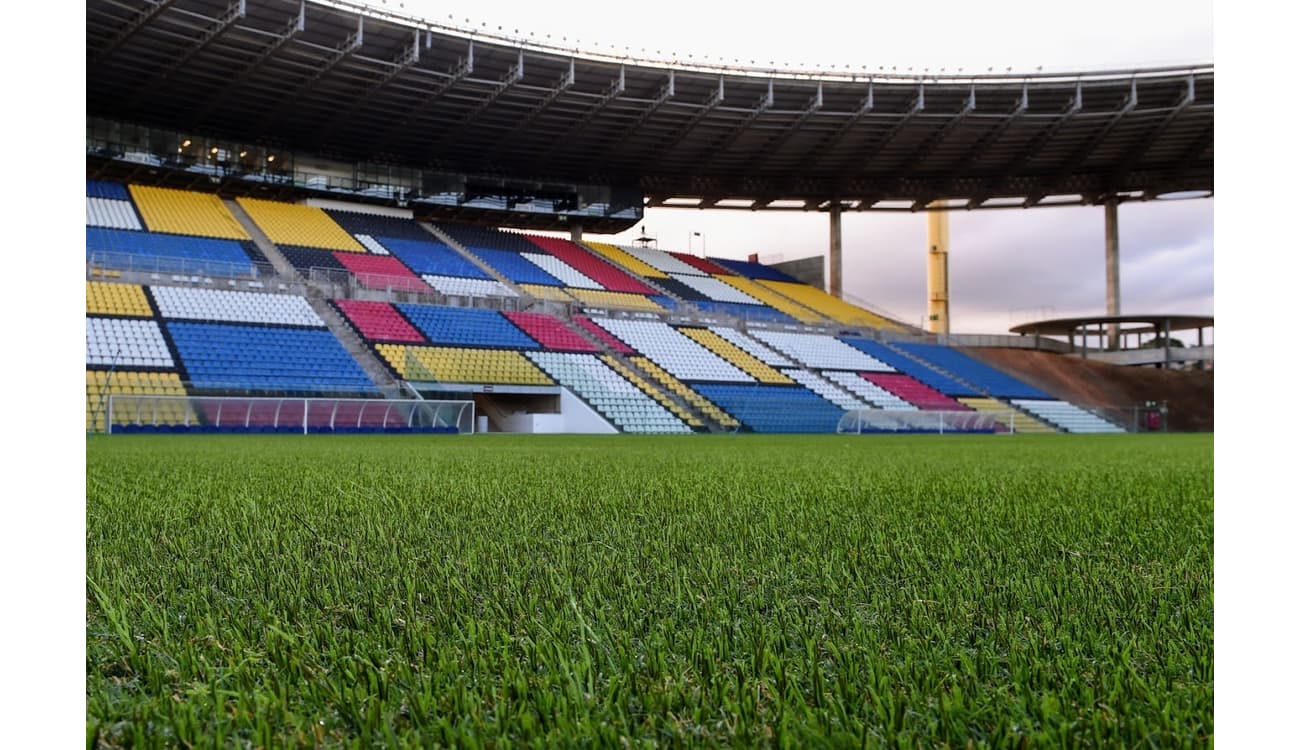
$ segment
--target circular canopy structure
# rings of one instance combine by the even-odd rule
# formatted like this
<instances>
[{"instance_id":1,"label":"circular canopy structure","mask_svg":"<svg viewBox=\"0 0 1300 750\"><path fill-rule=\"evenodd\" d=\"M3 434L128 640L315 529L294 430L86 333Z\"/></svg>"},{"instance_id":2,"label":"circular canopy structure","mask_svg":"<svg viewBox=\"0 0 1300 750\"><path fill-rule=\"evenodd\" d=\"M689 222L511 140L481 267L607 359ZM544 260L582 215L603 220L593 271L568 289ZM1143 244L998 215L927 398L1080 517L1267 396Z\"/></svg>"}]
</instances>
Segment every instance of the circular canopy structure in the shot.
<instances>
[{"instance_id":1,"label":"circular canopy structure","mask_svg":"<svg viewBox=\"0 0 1300 750\"><path fill-rule=\"evenodd\" d=\"M805 210L916 210L943 199L949 208L1055 205L1157 197L1162 194L1213 190L1213 68L1209 66L1045 75L900 76L868 71L785 71L647 61L471 32L347 3L294 0L87 0L87 115L207 135L243 139L337 159L546 181L637 187L652 205Z\"/></svg>"},{"instance_id":2,"label":"circular canopy structure","mask_svg":"<svg viewBox=\"0 0 1300 750\"><path fill-rule=\"evenodd\" d=\"M1214 327L1214 318L1210 316L1176 315L1113 315L1054 319L1024 323L1011 328L1010 332L1025 335L1075 335L1092 328L1111 325L1119 325L1124 334L1155 334L1162 335L1167 332L1209 328Z\"/></svg>"}]
</instances>

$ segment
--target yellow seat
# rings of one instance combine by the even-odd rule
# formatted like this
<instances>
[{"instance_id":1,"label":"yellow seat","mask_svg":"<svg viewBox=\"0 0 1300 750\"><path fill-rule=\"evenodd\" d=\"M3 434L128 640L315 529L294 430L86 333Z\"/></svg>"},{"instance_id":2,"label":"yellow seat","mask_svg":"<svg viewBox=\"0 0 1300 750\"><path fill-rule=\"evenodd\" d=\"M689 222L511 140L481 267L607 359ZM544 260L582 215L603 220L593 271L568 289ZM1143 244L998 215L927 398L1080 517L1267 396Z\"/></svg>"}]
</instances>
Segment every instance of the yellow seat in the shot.
<instances>
[{"instance_id":1,"label":"yellow seat","mask_svg":"<svg viewBox=\"0 0 1300 750\"><path fill-rule=\"evenodd\" d=\"M776 292L835 321L849 325L891 330L905 330L903 325L846 302L821 290L806 284L765 280L758 280L758 284Z\"/></svg>"},{"instance_id":2,"label":"yellow seat","mask_svg":"<svg viewBox=\"0 0 1300 750\"><path fill-rule=\"evenodd\" d=\"M86 280L86 310L87 314L132 316L137 317L152 317L152 311L141 285Z\"/></svg>"},{"instance_id":3,"label":"yellow seat","mask_svg":"<svg viewBox=\"0 0 1300 750\"><path fill-rule=\"evenodd\" d=\"M763 383L778 384L791 384L795 382L782 373L709 330L701 328L679 328L680 332L696 341L732 364Z\"/></svg>"},{"instance_id":4,"label":"yellow seat","mask_svg":"<svg viewBox=\"0 0 1300 750\"><path fill-rule=\"evenodd\" d=\"M628 293L576 288L568 288L566 291L584 305L607 308L629 309L656 312L664 311L663 307L646 296Z\"/></svg>"},{"instance_id":5,"label":"yellow seat","mask_svg":"<svg viewBox=\"0 0 1300 750\"><path fill-rule=\"evenodd\" d=\"M247 233L219 197L213 194L167 188L130 185L129 190L147 228L151 231L242 240L251 239Z\"/></svg>"},{"instance_id":6,"label":"yellow seat","mask_svg":"<svg viewBox=\"0 0 1300 750\"><path fill-rule=\"evenodd\" d=\"M239 204L271 241L277 244L297 245L349 252L367 253L365 248L321 209L305 205L242 197L237 199Z\"/></svg>"},{"instance_id":7,"label":"yellow seat","mask_svg":"<svg viewBox=\"0 0 1300 750\"><path fill-rule=\"evenodd\" d=\"M583 242L582 244L616 264L633 273L644 277L655 278L668 278L668 275L612 244L595 242Z\"/></svg>"}]
</instances>

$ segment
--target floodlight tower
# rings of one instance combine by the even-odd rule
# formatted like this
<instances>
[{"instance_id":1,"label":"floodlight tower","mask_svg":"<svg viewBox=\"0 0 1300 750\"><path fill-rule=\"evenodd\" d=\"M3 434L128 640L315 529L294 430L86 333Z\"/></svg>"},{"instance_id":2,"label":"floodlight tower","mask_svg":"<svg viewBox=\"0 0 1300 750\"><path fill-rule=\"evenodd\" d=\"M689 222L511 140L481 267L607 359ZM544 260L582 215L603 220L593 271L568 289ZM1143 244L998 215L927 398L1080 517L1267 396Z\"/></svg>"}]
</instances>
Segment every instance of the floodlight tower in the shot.
<instances>
[{"instance_id":1,"label":"floodlight tower","mask_svg":"<svg viewBox=\"0 0 1300 750\"><path fill-rule=\"evenodd\" d=\"M945 201L937 201L930 204L928 213L927 292L928 305L925 329L930 333L949 334L949 296L948 279L949 219Z\"/></svg>"}]
</instances>

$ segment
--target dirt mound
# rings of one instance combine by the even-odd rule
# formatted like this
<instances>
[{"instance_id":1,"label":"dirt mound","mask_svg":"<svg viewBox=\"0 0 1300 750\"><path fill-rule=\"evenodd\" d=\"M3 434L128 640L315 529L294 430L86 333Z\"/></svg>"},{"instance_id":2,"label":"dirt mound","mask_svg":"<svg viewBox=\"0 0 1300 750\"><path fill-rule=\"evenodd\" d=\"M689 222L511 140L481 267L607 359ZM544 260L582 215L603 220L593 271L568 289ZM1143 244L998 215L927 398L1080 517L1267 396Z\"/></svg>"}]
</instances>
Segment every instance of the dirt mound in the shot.
<instances>
[{"instance_id":1,"label":"dirt mound","mask_svg":"<svg viewBox=\"0 0 1300 750\"><path fill-rule=\"evenodd\" d=\"M1075 404L1127 409L1150 401L1167 402L1169 429L1175 431L1213 431L1213 371L1181 370L1165 370L1147 367L1124 367L1048 352L1008 348L980 348L962 348L966 353L1010 374L1048 393Z\"/></svg>"}]
</instances>

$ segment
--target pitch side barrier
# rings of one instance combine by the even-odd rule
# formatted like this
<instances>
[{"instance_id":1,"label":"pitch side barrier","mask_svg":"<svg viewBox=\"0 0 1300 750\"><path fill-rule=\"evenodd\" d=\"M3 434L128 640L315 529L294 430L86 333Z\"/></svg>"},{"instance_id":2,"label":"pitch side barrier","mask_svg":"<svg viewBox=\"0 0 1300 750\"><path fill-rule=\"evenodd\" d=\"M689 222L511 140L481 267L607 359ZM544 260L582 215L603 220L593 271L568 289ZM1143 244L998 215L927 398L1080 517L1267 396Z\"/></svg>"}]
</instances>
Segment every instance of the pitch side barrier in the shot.
<instances>
[{"instance_id":1,"label":"pitch side barrier","mask_svg":"<svg viewBox=\"0 0 1300 750\"><path fill-rule=\"evenodd\" d=\"M474 402L465 400L375 399L276 397L216 397L112 394L108 397L105 423L110 434L153 433L181 434L189 433L375 434L472 434L474 430Z\"/></svg>"},{"instance_id":2,"label":"pitch side barrier","mask_svg":"<svg viewBox=\"0 0 1300 750\"><path fill-rule=\"evenodd\" d=\"M841 419L837 427L838 434L897 434L901 433L926 434L1012 434L1016 431L1016 414L1013 410L1001 411L934 411L875 409L858 409L847 411Z\"/></svg>"}]
</instances>

